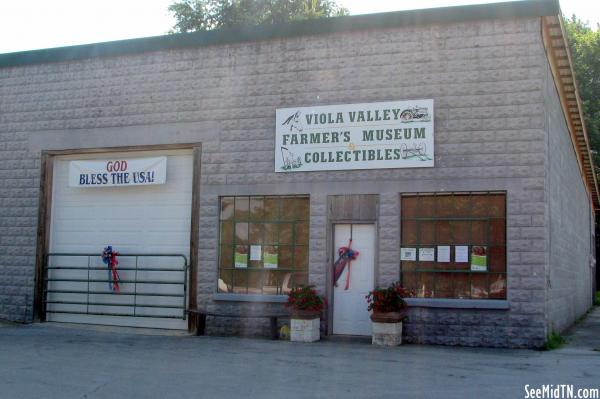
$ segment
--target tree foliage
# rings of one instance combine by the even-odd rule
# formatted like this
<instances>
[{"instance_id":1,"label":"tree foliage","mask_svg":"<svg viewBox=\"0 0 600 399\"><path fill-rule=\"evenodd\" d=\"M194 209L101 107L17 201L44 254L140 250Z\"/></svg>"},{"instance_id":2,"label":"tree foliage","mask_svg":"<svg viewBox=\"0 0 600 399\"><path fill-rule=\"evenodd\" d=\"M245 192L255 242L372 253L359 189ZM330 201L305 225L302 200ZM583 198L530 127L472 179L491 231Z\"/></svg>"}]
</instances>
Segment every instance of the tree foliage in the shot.
<instances>
[{"instance_id":1,"label":"tree foliage","mask_svg":"<svg viewBox=\"0 0 600 399\"><path fill-rule=\"evenodd\" d=\"M565 19L565 28L566 30L580 96L583 104L584 117L594 156L594 162L596 166L596 171L599 172L600 162L600 26L596 26L595 30L591 28L588 24L584 23L574 15L569 19Z\"/></svg>"},{"instance_id":2,"label":"tree foliage","mask_svg":"<svg viewBox=\"0 0 600 399\"><path fill-rule=\"evenodd\" d=\"M179 0L169 6L168 10L174 15L176 22L171 33L179 33L211 30L216 28L265 24L270 24L295 20L347 15L349 10L337 5L335 0Z\"/></svg>"}]
</instances>

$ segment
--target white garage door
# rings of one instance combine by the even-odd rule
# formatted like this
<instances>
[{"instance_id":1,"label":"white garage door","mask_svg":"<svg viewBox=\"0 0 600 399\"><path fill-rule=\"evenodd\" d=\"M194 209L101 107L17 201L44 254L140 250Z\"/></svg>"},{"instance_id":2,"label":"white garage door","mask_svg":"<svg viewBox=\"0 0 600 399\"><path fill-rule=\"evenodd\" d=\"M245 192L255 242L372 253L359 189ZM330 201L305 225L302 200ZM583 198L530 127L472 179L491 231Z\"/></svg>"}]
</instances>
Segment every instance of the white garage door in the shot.
<instances>
[{"instance_id":1,"label":"white garage door","mask_svg":"<svg viewBox=\"0 0 600 399\"><path fill-rule=\"evenodd\" d=\"M187 321L183 318L186 302L186 260L189 256L193 162L191 151L162 151L101 154L102 155L58 157L54 160L49 254L55 254L48 257L46 306L47 320L52 321L174 329L187 329ZM145 157L167 156L167 172L165 184L157 185L114 187L68 187L69 161L76 160L145 158ZM120 253L118 269L121 281L119 294L110 290L108 282L108 269L99 256L106 245L111 245ZM166 254L186 256L155 256ZM125 256L138 254L143 256Z\"/></svg>"}]
</instances>

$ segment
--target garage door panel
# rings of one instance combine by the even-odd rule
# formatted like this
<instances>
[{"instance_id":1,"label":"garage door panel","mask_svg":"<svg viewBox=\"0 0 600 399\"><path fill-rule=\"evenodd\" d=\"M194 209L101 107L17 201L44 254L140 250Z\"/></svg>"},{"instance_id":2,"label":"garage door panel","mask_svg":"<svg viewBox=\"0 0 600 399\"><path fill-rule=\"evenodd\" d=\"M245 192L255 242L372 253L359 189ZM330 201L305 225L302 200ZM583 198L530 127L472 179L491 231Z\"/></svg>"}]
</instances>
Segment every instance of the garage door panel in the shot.
<instances>
[{"instance_id":1,"label":"garage door panel","mask_svg":"<svg viewBox=\"0 0 600 399\"><path fill-rule=\"evenodd\" d=\"M48 281L48 289L56 291L89 291L89 294L48 293L48 301L87 302L83 305L48 304L48 310L81 311L91 313L112 313L126 315L142 315L142 317L116 316L101 316L92 314L48 313L48 320L84 323L146 327L186 329L188 321L182 320L185 290L183 283L186 277L184 259L177 257L127 257L126 254L150 254L173 253L189 256L193 162L191 151L170 151L166 153L107 154L95 158L112 159L167 155L167 176L165 184L153 186L84 188L68 186L68 172L70 160L87 158L74 156L54 158L50 244L50 253L86 253L99 255L90 257L57 257L50 260L49 266L74 267L88 267L92 270L48 270L48 277L87 280L82 282ZM100 255L105 245L110 245L121 254L117 268L121 279L120 293L111 292L108 283L108 267L102 261ZM146 268L164 269L170 271L145 271ZM162 281L169 284L155 284Z\"/></svg>"}]
</instances>

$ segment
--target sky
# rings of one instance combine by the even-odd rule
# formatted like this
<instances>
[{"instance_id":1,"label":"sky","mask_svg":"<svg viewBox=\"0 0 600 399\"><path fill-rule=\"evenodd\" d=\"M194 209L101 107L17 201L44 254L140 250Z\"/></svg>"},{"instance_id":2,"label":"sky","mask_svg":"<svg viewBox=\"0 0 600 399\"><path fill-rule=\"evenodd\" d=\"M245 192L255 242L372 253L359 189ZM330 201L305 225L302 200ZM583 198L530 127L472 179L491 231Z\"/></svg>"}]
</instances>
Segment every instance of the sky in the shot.
<instances>
[{"instance_id":1,"label":"sky","mask_svg":"<svg viewBox=\"0 0 600 399\"><path fill-rule=\"evenodd\" d=\"M150 36L164 35L174 24L174 20L166 8L175 0L0 0L0 53L4 53L100 42ZM337 0L337 3L349 9L351 14L359 14L456 5L495 2L499 0ZM588 21L594 28L600 21L600 0L560 0L563 13L568 16L575 14L584 21Z\"/></svg>"}]
</instances>

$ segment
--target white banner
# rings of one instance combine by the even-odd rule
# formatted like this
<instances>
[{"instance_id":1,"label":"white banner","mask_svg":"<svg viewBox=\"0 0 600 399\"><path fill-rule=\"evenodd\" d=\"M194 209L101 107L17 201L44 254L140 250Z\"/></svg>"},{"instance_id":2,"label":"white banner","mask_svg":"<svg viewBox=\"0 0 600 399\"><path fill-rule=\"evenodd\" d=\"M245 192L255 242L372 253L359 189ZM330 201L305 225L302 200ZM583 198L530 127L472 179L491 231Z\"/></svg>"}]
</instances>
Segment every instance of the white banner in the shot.
<instances>
[{"instance_id":1,"label":"white banner","mask_svg":"<svg viewBox=\"0 0 600 399\"><path fill-rule=\"evenodd\" d=\"M433 99L356 104L348 104L312 107L276 109L276 120L275 172L292 172L334 170L430 167L434 167L434 106Z\"/></svg>"},{"instance_id":2,"label":"white banner","mask_svg":"<svg viewBox=\"0 0 600 399\"><path fill-rule=\"evenodd\" d=\"M101 187L124 186L151 185L164 184L166 180L166 170L167 158L163 156L162 157L121 159L99 160L85 160L71 161L69 164L69 187Z\"/></svg>"}]
</instances>

